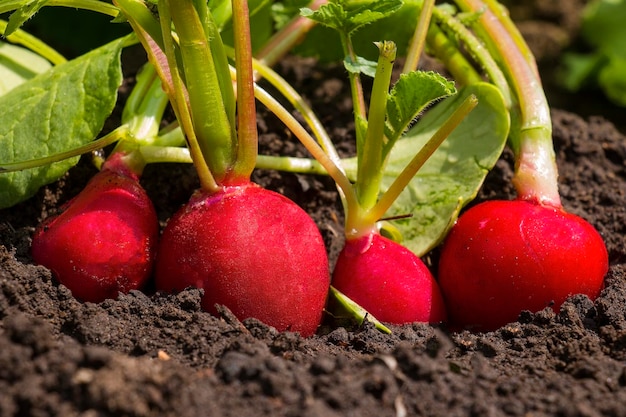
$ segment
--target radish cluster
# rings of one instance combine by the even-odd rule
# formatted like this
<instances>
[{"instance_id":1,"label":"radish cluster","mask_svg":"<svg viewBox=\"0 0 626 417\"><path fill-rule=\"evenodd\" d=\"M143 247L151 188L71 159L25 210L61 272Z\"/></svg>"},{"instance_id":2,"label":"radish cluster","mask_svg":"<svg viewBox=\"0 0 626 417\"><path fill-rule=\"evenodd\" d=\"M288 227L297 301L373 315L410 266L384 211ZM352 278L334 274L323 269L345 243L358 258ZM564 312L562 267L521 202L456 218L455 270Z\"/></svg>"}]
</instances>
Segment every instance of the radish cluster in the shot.
<instances>
[{"instance_id":1,"label":"radish cluster","mask_svg":"<svg viewBox=\"0 0 626 417\"><path fill-rule=\"evenodd\" d=\"M257 318L282 331L296 331L307 337L315 333L321 322L331 283L327 251L317 226L304 210L283 196L249 181L258 156L254 80L247 1L232 1L236 79L232 80L225 49L206 2L163 0L157 5L159 25L153 25L155 14L130 0L115 0L156 67L160 83L154 91L167 93L200 179L201 187L168 222L159 241L156 211L138 180L146 160L139 147L156 144L141 136L144 121L155 136L159 128L151 114L137 115L131 137L137 142L118 147L83 191L62 208L62 213L43 222L33 234L32 259L45 266L81 300L96 302L142 287L154 272L156 290L168 293L194 287L203 289L202 307L217 314L216 305L225 305L240 319ZM389 92L396 47L391 41L378 42L379 56L367 112L359 72L350 71L358 139L356 179L348 179L330 142L323 148L263 93L257 95L267 101L338 184L346 211L345 244L332 274L333 291L381 321L399 324L415 322L447 323L453 328L489 331L517 318L522 310L558 309L568 296L582 292L593 299L600 293L608 266L608 255L600 234L587 222L563 210L558 194L549 112L530 58L519 50L520 40L499 26L498 18L479 0L456 0L463 11L474 12L488 35L487 44L499 60L482 62L492 77L495 61L504 67L512 85L502 89L505 94L516 93L518 133L512 138L516 161L515 183L518 200L486 202L469 209L452 228L442 245L437 279L415 253L380 234L377 225L417 171L478 103L474 94L459 102L383 193L382 176L392 147L413 121L428 105L457 92L443 76L403 76ZM354 51L349 35L373 17L366 13L347 25L339 25L325 13L309 11L310 17L344 32L341 37L345 52ZM162 115L165 104L145 102L134 110L146 108ZM429 93L412 94L423 86ZM328 13L342 9L339 1ZM133 157L128 159L124 149L132 149Z\"/></svg>"}]
</instances>

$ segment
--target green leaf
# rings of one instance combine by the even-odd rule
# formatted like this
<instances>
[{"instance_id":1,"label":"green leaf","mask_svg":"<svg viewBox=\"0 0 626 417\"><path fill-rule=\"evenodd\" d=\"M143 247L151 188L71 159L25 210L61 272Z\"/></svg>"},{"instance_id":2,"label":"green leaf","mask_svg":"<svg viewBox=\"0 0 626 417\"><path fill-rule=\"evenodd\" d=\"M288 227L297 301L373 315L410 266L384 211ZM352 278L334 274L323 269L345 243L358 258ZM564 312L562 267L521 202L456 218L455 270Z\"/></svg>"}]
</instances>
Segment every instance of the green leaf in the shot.
<instances>
[{"instance_id":1,"label":"green leaf","mask_svg":"<svg viewBox=\"0 0 626 417\"><path fill-rule=\"evenodd\" d=\"M607 97L614 103L621 106L626 106L626 58L618 56L613 56L608 62L606 66L602 68L598 76L598 82Z\"/></svg>"},{"instance_id":2,"label":"green leaf","mask_svg":"<svg viewBox=\"0 0 626 417\"><path fill-rule=\"evenodd\" d=\"M356 61L351 59L349 56L344 59L344 68L351 73L362 73L370 77L374 78L376 72L377 62L368 60L364 58L356 56Z\"/></svg>"},{"instance_id":3,"label":"green leaf","mask_svg":"<svg viewBox=\"0 0 626 417\"><path fill-rule=\"evenodd\" d=\"M387 187L419 148L436 130L443 120L467 97L471 94L478 96L479 104L453 132L426 163L388 212L386 216L394 216L412 213L411 218L392 222L402 233L404 237L403 245L421 256L438 244L458 215L460 208L475 197L487 173L496 163L505 145L509 130L509 117L499 90L491 84L481 83L464 88L456 95L445 100L429 111L407 135L396 143L390 154L388 167L383 180L383 188Z\"/></svg>"},{"instance_id":4,"label":"green leaf","mask_svg":"<svg viewBox=\"0 0 626 417\"><path fill-rule=\"evenodd\" d=\"M565 53L562 58L563 70L559 73L560 85L571 91L576 91L584 87L596 78L598 73L602 66L606 63L607 59L604 55L599 53L591 54Z\"/></svg>"},{"instance_id":5,"label":"green leaf","mask_svg":"<svg viewBox=\"0 0 626 417\"><path fill-rule=\"evenodd\" d=\"M458 94L444 100L428 111L412 129L398 141L390 153L388 163L384 173L381 193L385 191L415 154L462 101L472 94L477 96L479 104L451 134L425 164L385 215L387 217L411 215L411 217L390 222L403 236L402 244L421 257L438 244L455 220L461 208L475 197L486 175L498 159L505 145L510 123L501 93L491 84L479 83L461 89ZM351 177L356 171L356 159L345 160L344 166Z\"/></svg>"},{"instance_id":6,"label":"green leaf","mask_svg":"<svg viewBox=\"0 0 626 417\"><path fill-rule=\"evenodd\" d=\"M583 21L581 29L581 33L585 40L608 55L620 56L626 59L626 24L626 1L622 0L595 0L588 4L584 12Z\"/></svg>"},{"instance_id":7,"label":"green leaf","mask_svg":"<svg viewBox=\"0 0 626 417\"><path fill-rule=\"evenodd\" d=\"M43 73L52 67L49 61L28 49L0 41L0 97L15 87L39 74Z\"/></svg>"},{"instance_id":8,"label":"green leaf","mask_svg":"<svg viewBox=\"0 0 626 417\"><path fill-rule=\"evenodd\" d=\"M595 0L587 4L583 14L583 21L581 29L581 37L594 48L589 55L577 54L565 54L562 60L563 70L560 76L561 84L571 90L575 91L589 85L600 87L607 98L617 105L626 106L626 73L624 69L626 58L626 7L626 0Z\"/></svg>"},{"instance_id":9,"label":"green leaf","mask_svg":"<svg viewBox=\"0 0 626 417\"><path fill-rule=\"evenodd\" d=\"M8 24L4 34L4 36L8 36L15 32L18 29L29 19L35 14L44 6L50 1L48 0L31 0L24 3L21 7L11 14L9 18Z\"/></svg>"},{"instance_id":10,"label":"green leaf","mask_svg":"<svg viewBox=\"0 0 626 417\"><path fill-rule=\"evenodd\" d=\"M0 162L15 162L39 158L69 150L93 140L103 127L104 122L114 108L117 96L117 90L122 81L120 57L126 38L121 38L78 58L52 68L46 72L16 87L2 97L0 101ZM77 157L50 165L18 172L0 173L0 208L9 207L32 196L40 187L56 180L77 162Z\"/></svg>"},{"instance_id":11,"label":"green leaf","mask_svg":"<svg viewBox=\"0 0 626 417\"><path fill-rule=\"evenodd\" d=\"M436 72L413 71L413 72L402 74L391 90L387 103L387 117L385 133L389 142L386 147L392 147L396 140L403 134L410 124L426 106L435 101L456 93L456 89L453 81L448 80Z\"/></svg>"},{"instance_id":12,"label":"green leaf","mask_svg":"<svg viewBox=\"0 0 626 417\"><path fill-rule=\"evenodd\" d=\"M336 30L347 35L351 34L364 26L389 16L398 10L403 4L401 0L381 0L365 2L354 2L343 0L336 0L328 3L322 6L316 11L306 8L301 9L301 14L325 26Z\"/></svg>"},{"instance_id":13,"label":"green leaf","mask_svg":"<svg viewBox=\"0 0 626 417\"><path fill-rule=\"evenodd\" d=\"M407 22L416 22L422 0L405 0L403 5L393 13L370 23L366 30L358 31L351 35L356 54L369 60L376 61L378 57L378 48L374 47L374 43L383 40L394 41L398 48L398 55L403 55L415 29L413 24L407 24ZM306 56L314 56L324 62L339 62L345 59L339 35L335 30L323 25L316 25L309 33L300 45L295 48L296 53Z\"/></svg>"}]
</instances>

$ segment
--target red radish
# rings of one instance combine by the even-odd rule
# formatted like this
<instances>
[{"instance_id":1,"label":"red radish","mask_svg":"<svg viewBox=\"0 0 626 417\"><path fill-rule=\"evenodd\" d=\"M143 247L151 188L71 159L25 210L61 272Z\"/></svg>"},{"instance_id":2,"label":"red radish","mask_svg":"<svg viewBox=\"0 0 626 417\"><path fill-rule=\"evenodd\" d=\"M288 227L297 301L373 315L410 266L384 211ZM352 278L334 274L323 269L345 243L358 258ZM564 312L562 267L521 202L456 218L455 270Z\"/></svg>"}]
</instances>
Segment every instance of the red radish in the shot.
<instances>
[{"instance_id":1,"label":"red radish","mask_svg":"<svg viewBox=\"0 0 626 417\"><path fill-rule=\"evenodd\" d=\"M221 192L213 194L198 192L185 207L171 218L164 232L156 268L156 287L164 291L181 290L190 286L204 288L203 309L216 314L215 304L225 304L240 319L255 317L281 330L296 331L308 336L315 332L320 322L329 285L328 264L324 244L316 225L302 209L284 196L249 183L241 186L225 187Z\"/></svg>"},{"instance_id":2,"label":"red radish","mask_svg":"<svg viewBox=\"0 0 626 417\"><path fill-rule=\"evenodd\" d=\"M581 293L593 299L600 293L608 266L608 254L602 238L592 226L580 217L564 212L558 191L557 168L552 141L552 128L549 109L536 68L534 59L508 16L492 4L478 0L458 0L463 12L480 12L479 20L486 44L498 58L511 83L519 107L514 108L516 128L510 138L516 161L513 182L517 192L517 200L489 202L477 205L466 212L452 229L443 246L439 267L439 280L452 325L479 330L491 330L516 319L522 310L536 311L551 305L556 311L568 296Z\"/></svg>"},{"instance_id":3,"label":"red radish","mask_svg":"<svg viewBox=\"0 0 626 417\"><path fill-rule=\"evenodd\" d=\"M184 0L159 1L160 28L167 30L155 37L163 42L159 47L130 13L126 15L135 27L146 50L156 65L188 143L189 150L200 179L201 187L184 207L171 218L163 233L156 268L156 287L163 291L177 291L192 286L205 289L202 304L207 311L216 312L215 304L225 305L240 319L254 317L280 330L299 331L304 337L313 334L320 323L330 281L325 245L316 224L299 206L278 194L251 183L250 177L255 165L258 145L250 37L247 2L240 0L232 1L234 30L238 35L235 40L235 60L237 93L235 98L225 50L213 19L206 18L209 13L206 2L191 2ZM173 24L178 40L175 50L171 29ZM123 7L128 2L117 0Z\"/></svg>"},{"instance_id":4,"label":"red radish","mask_svg":"<svg viewBox=\"0 0 626 417\"><path fill-rule=\"evenodd\" d=\"M84 301L98 302L108 298L116 298L119 293L141 288L151 274L158 236L158 223L154 208L147 194L138 182L138 176L122 162L122 154L116 153L103 166L102 170L92 178L83 191L64 206L61 214L47 219L38 227L33 237L32 254L34 261L52 270L55 277L72 291L74 296Z\"/></svg>"},{"instance_id":5,"label":"red radish","mask_svg":"<svg viewBox=\"0 0 626 417\"><path fill-rule=\"evenodd\" d=\"M516 319L522 310L538 311L550 305L557 311L567 297L581 292L593 299L598 296L608 269L608 255L601 236L591 225L579 217L565 212L561 209L519 200L485 202L470 209L461 217L447 238L441 254L439 277L440 285L446 296L450 321L456 325L477 330L492 330Z\"/></svg>"},{"instance_id":6,"label":"red radish","mask_svg":"<svg viewBox=\"0 0 626 417\"><path fill-rule=\"evenodd\" d=\"M413 253L399 244L376 233L372 233L356 239L348 240L338 259L333 275L333 286L365 309L380 321L394 323L426 322L437 323L446 321L446 311L439 288L425 264Z\"/></svg>"}]
</instances>

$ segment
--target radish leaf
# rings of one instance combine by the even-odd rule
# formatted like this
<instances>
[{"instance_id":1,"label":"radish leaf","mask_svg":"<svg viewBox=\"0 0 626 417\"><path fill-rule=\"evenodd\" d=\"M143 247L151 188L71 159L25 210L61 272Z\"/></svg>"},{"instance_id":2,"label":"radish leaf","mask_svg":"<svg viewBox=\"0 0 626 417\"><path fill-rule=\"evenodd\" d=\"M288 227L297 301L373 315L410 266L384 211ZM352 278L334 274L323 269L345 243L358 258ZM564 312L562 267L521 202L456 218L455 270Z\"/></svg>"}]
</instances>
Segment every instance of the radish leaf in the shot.
<instances>
[{"instance_id":1,"label":"radish leaf","mask_svg":"<svg viewBox=\"0 0 626 417\"><path fill-rule=\"evenodd\" d=\"M398 10L402 5L402 1L398 0L380 0L376 1L372 1L361 4L357 7L351 8L349 2L343 1L332 1L322 6L316 11L306 8L301 9L301 14L317 22L347 35L352 33L366 25L386 17Z\"/></svg>"},{"instance_id":2,"label":"radish leaf","mask_svg":"<svg viewBox=\"0 0 626 417\"><path fill-rule=\"evenodd\" d=\"M392 222L403 234L403 244L419 256L423 255L439 243L442 237L455 220L461 207L475 197L487 173L497 161L505 145L509 129L509 117L500 92L493 85L482 83L463 88L456 96L448 98L429 111L407 135L397 142L389 156L389 163L383 179L383 192L414 154L458 104L471 94L478 96L479 104L451 134L425 164L387 213L388 217L411 213L413 217Z\"/></svg>"},{"instance_id":3,"label":"radish leaf","mask_svg":"<svg viewBox=\"0 0 626 417\"><path fill-rule=\"evenodd\" d=\"M599 86L609 100L620 106L626 106L626 27L623 22L626 17L626 2L622 1L602 0L595 0L588 3L584 11L581 32L582 39L591 46L591 53L566 53L562 59L563 69L561 76L562 85L573 91L590 86Z\"/></svg>"},{"instance_id":4,"label":"radish leaf","mask_svg":"<svg viewBox=\"0 0 626 417\"><path fill-rule=\"evenodd\" d=\"M374 21L370 21L367 30L357 31L351 34L352 41L354 45L356 54L370 60L376 60L378 56L378 50L372 43L383 40L394 41L398 47L398 55L405 54L409 38L410 40L414 30L413 25L406 23L417 21L418 15L422 0L405 0L403 6L385 15ZM309 33L300 45L295 48L295 52L305 56L315 56L323 62L334 62L341 61L344 57L344 53L337 31L324 25L316 25ZM320 45L325 45L321 49Z\"/></svg>"},{"instance_id":5,"label":"radish leaf","mask_svg":"<svg viewBox=\"0 0 626 417\"><path fill-rule=\"evenodd\" d=\"M121 38L76 59L54 67L42 74L16 87L4 95L0 101L0 162L15 162L44 157L72 149L93 140L103 127L104 122L113 110L122 78L120 55L127 38ZM11 206L30 197L42 186L58 179L70 168L78 162L77 157L50 165L17 172L0 173L0 208Z\"/></svg>"},{"instance_id":6,"label":"radish leaf","mask_svg":"<svg viewBox=\"0 0 626 417\"><path fill-rule=\"evenodd\" d=\"M29 19L35 14L44 6L50 1L48 0L31 0L26 2L12 14L9 18L8 24L4 34L4 36L8 36L15 32L18 29Z\"/></svg>"},{"instance_id":7,"label":"radish leaf","mask_svg":"<svg viewBox=\"0 0 626 417\"><path fill-rule=\"evenodd\" d=\"M400 76L399 80L395 83L390 93L387 103L387 118L385 134L389 142L386 144L386 148L392 147L396 140L402 135L409 125L427 105L434 101L456 93L454 82L446 80L442 75L432 72L414 71Z\"/></svg>"},{"instance_id":8,"label":"radish leaf","mask_svg":"<svg viewBox=\"0 0 626 417\"><path fill-rule=\"evenodd\" d=\"M10 90L37 75L46 71L52 67L49 61L25 48L4 42L0 42L0 96L6 93Z\"/></svg>"}]
</instances>

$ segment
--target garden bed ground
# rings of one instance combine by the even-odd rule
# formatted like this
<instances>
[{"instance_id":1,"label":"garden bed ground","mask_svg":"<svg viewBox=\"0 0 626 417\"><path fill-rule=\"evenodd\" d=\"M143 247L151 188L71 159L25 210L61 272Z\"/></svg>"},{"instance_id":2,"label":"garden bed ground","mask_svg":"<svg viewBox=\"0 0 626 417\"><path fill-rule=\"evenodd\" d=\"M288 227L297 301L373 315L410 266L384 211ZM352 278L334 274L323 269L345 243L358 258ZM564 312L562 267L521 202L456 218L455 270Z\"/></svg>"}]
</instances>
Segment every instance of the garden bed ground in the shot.
<instances>
[{"instance_id":1,"label":"garden bed ground","mask_svg":"<svg viewBox=\"0 0 626 417\"><path fill-rule=\"evenodd\" d=\"M565 208L591 221L606 240L611 264L604 291L594 303L582 295L571 298L556 315L549 309L533 314L524 311L518 321L489 334L455 333L422 323L392 328L393 336L384 335L368 326L358 329L323 327L316 336L304 339L293 333L279 333L255 320L238 321L225 310L219 319L201 311L199 290L188 290L174 296L135 292L100 304L80 303L43 268L33 265L29 254L30 236L36 223L81 189L95 170L84 160L62 180L43 189L34 198L12 209L0 211L0 417L11 416L365 416L624 416L626 407L626 138L607 118L614 110L594 95L582 101L604 105L597 109L568 106L567 94L549 92L553 101L583 116L554 109L554 137L561 177L560 188ZM351 142L349 97L342 70L323 71L310 60L289 60L280 69L301 86L337 142ZM256 171L255 180L296 200L316 219L333 259L342 244L342 215L332 183L326 178ZM187 199L197 183L191 166L151 167L145 174L145 185L157 205L162 223ZM506 152L487 180L478 199L511 198L511 156ZM260 124L263 152L300 152L273 117L262 117ZM350 152L350 146L341 146L342 152Z\"/></svg>"}]
</instances>

